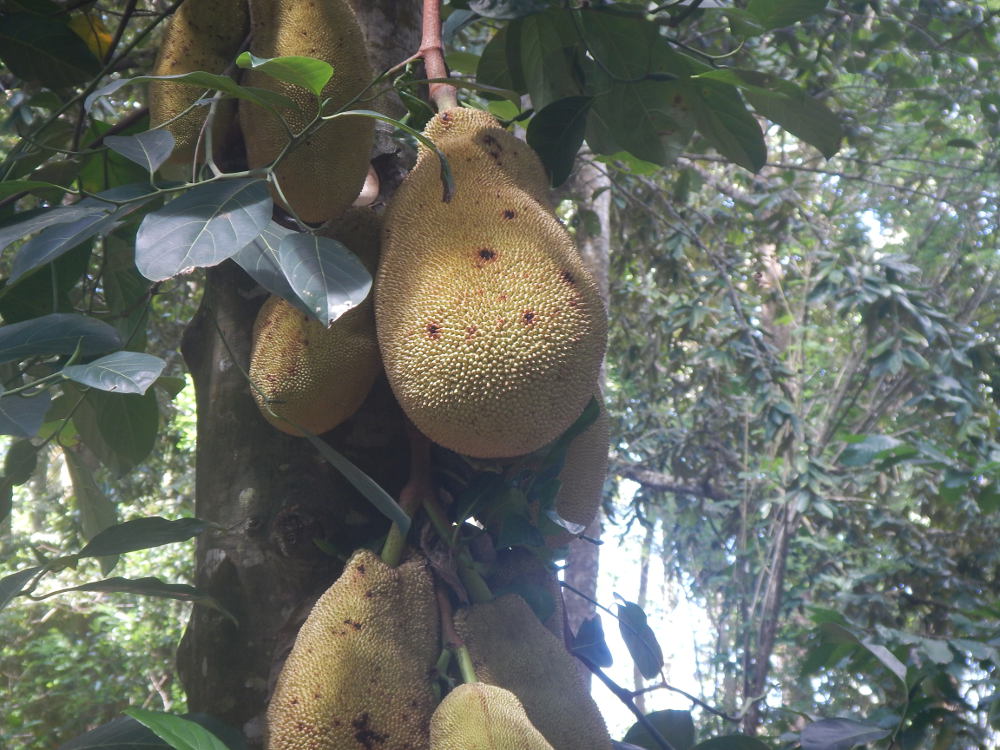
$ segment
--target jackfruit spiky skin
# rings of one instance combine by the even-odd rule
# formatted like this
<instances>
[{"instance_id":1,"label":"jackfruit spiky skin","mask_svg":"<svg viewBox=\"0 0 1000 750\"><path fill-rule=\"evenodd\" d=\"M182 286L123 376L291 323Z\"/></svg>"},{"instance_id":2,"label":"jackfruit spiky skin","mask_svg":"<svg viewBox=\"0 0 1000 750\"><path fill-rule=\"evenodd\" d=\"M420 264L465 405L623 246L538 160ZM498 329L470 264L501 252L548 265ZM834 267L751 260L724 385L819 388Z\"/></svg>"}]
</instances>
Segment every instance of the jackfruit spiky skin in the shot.
<instances>
[{"instance_id":1,"label":"jackfruit spiky skin","mask_svg":"<svg viewBox=\"0 0 1000 750\"><path fill-rule=\"evenodd\" d=\"M251 390L264 418L281 431L298 436L303 434L295 425L318 435L332 429L354 414L363 402L382 369L375 331L373 304L371 293L363 301L343 314L327 327L280 297L272 296L261 307L254 326L249 375L256 388ZM338 240L355 252L371 273L377 264L380 221L370 209L351 208L325 234Z\"/></svg>"},{"instance_id":2,"label":"jackfruit spiky skin","mask_svg":"<svg viewBox=\"0 0 1000 750\"><path fill-rule=\"evenodd\" d=\"M490 602L477 604L457 612L455 618L456 630L469 649L477 677L483 682L510 690L522 703L530 721L556 750L611 750L611 740L599 711L582 680L578 662L566 650L562 642L544 627L521 597L514 595L505 595Z\"/></svg>"},{"instance_id":3,"label":"jackfruit spiky skin","mask_svg":"<svg viewBox=\"0 0 1000 750\"><path fill-rule=\"evenodd\" d=\"M232 64L249 30L249 17L245 0L186 0L173 15L165 32L153 69L153 75L174 75L200 70L219 75ZM202 96L203 91L197 87L169 81L150 81L148 92L151 127L156 127L181 113ZM165 127L175 138L175 147L168 160L170 164L189 164L193 162L202 127L209 110L208 106L199 106ZM236 115L235 99L223 99L217 104L213 124L213 134L218 144Z\"/></svg>"},{"instance_id":4,"label":"jackfruit spiky skin","mask_svg":"<svg viewBox=\"0 0 1000 750\"><path fill-rule=\"evenodd\" d=\"M601 403L599 415L593 423L570 443L559 478L561 484L555 500L555 509L559 516L565 520L586 528L593 520L600 508L608 465L608 454L610 438L609 414ZM571 533L562 531L547 537L548 546L559 546L567 543L575 537ZM598 392L597 399L600 404L602 399Z\"/></svg>"},{"instance_id":5,"label":"jackfruit spiky skin","mask_svg":"<svg viewBox=\"0 0 1000 750\"><path fill-rule=\"evenodd\" d=\"M277 0L250 0L253 37L250 50L260 58L296 55L318 58L332 64L335 73L320 95L331 100L323 112L329 115L346 104L362 91L374 77L368 59L362 29L348 0L297 1ZM309 138L288 153L275 171L285 197L298 216L306 222L320 223L339 216L357 197L366 177L374 136L374 120L363 117L344 117L327 123ZM251 102L240 101L240 122L245 138L249 167L258 168L271 163L286 145L288 138L285 128L274 114ZM299 132L317 113L316 97L304 89L254 71L247 71L244 84L276 91L294 100L300 110L279 110L293 132Z\"/></svg>"},{"instance_id":6,"label":"jackfruit spiky skin","mask_svg":"<svg viewBox=\"0 0 1000 750\"><path fill-rule=\"evenodd\" d=\"M553 750L551 746L531 723L520 702L514 694L502 688L477 682L459 685L445 697L432 716L430 730L430 750Z\"/></svg>"},{"instance_id":7,"label":"jackfruit spiky skin","mask_svg":"<svg viewBox=\"0 0 1000 750\"><path fill-rule=\"evenodd\" d=\"M596 285L583 264L567 231L539 195L541 168L530 149L481 113L468 118L463 110L446 110L431 121L426 130L450 161L456 191L450 203L443 203L438 160L433 152L422 147L416 165L396 193L386 214L382 257L376 282L376 317L379 342L390 383L407 416L428 438L458 453L479 458L511 457L531 452L558 436L578 417L590 397L604 353L607 331L606 314Z\"/></svg>"},{"instance_id":8,"label":"jackfruit spiky skin","mask_svg":"<svg viewBox=\"0 0 1000 750\"><path fill-rule=\"evenodd\" d=\"M392 569L368 549L356 551L338 580L321 596L301 629L279 677L267 711L267 750L422 750L428 748L429 724L437 702L429 677L440 652L439 623L431 575L423 561L411 561Z\"/></svg>"}]
</instances>

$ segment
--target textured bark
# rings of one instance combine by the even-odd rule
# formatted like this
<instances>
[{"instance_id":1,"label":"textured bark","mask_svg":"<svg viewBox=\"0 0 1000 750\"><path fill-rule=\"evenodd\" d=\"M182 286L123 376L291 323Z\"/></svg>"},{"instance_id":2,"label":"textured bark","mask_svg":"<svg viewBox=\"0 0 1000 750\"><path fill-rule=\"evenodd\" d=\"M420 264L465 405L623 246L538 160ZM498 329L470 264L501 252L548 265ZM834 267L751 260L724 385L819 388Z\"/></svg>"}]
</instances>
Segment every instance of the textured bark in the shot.
<instances>
[{"instance_id":1,"label":"textured bark","mask_svg":"<svg viewBox=\"0 0 1000 750\"><path fill-rule=\"evenodd\" d=\"M610 181L604 173L597 169L586 159L581 159L565 191L581 202L581 209L595 212L601 230L594 234L588 234L579 229L576 239L582 257L597 281L606 305L608 300L608 276L610 237ZM592 598L596 598L599 563L599 546L585 541L575 541L570 546L565 575L566 581ZM577 632L581 623L594 614L595 608L590 602L574 594L566 597L567 620L573 633ZM587 530L586 535L594 539L600 539L602 526L600 513ZM599 381L603 390L603 370Z\"/></svg>"},{"instance_id":2,"label":"textured bark","mask_svg":"<svg viewBox=\"0 0 1000 750\"><path fill-rule=\"evenodd\" d=\"M316 598L338 576L344 554L385 532L388 523L304 440L279 433L262 418L252 398L246 377L253 320L266 295L237 267L229 262L208 270L202 306L185 334L183 352L195 382L198 412L196 515L219 525L216 531L201 536L197 552L196 586L217 598L237 622L209 608L195 607L178 654L178 665L192 711L208 712L243 730L252 748L262 744L262 716L272 682L298 628ZM356 416L323 437L389 491L397 495L407 473L407 444L402 417L383 377ZM374 67L380 71L402 60L418 48L419 3L415 0L359 3L361 19L366 28ZM387 177L382 186L392 185L397 147L382 140L384 153L375 162ZM391 108L391 99L381 96L380 105Z\"/></svg>"}]
</instances>

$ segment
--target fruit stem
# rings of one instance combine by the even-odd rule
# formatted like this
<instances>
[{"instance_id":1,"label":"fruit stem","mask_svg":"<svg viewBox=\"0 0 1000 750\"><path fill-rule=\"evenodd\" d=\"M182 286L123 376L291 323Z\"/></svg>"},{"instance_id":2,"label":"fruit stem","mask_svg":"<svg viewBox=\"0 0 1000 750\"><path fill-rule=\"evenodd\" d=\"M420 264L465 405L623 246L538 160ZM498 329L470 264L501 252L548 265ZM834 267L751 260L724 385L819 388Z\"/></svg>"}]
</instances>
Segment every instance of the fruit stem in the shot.
<instances>
[{"instance_id":1,"label":"fruit stem","mask_svg":"<svg viewBox=\"0 0 1000 750\"><path fill-rule=\"evenodd\" d=\"M430 441L410 424L407 429L410 446L410 474L407 482L400 492L399 506L412 518L422 505L425 498L433 497L433 488L430 477ZM386 564L395 567L400 563L406 546L406 535L402 533L397 524L393 523L383 546L381 557Z\"/></svg>"},{"instance_id":2,"label":"fruit stem","mask_svg":"<svg viewBox=\"0 0 1000 750\"><path fill-rule=\"evenodd\" d=\"M474 563L467 549L459 551L457 562L457 572L471 601L475 603L485 603L493 600L493 595L487 584L480 574L475 570Z\"/></svg>"},{"instance_id":3,"label":"fruit stem","mask_svg":"<svg viewBox=\"0 0 1000 750\"><path fill-rule=\"evenodd\" d=\"M453 610L448 595L443 586L437 585L435 591L442 627L442 632L445 648L455 655L463 682L468 683L478 682L471 656L466 646L454 627Z\"/></svg>"},{"instance_id":4,"label":"fruit stem","mask_svg":"<svg viewBox=\"0 0 1000 750\"><path fill-rule=\"evenodd\" d=\"M441 38L441 27L440 0L423 0L422 29L422 38L418 54L423 58L426 74L429 79L449 78L449 74L444 57ZM458 106L457 91L455 87L444 83L429 83L429 97L439 112Z\"/></svg>"}]
</instances>

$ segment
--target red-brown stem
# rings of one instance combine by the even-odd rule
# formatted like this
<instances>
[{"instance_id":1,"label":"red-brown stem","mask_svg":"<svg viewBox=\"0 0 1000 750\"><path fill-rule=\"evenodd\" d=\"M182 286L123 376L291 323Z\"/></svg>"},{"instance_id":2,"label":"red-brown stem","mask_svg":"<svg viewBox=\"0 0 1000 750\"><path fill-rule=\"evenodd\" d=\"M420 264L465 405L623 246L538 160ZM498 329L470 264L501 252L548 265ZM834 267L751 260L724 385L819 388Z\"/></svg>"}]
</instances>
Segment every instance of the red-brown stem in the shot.
<instances>
[{"instance_id":1,"label":"red-brown stem","mask_svg":"<svg viewBox=\"0 0 1000 750\"><path fill-rule=\"evenodd\" d=\"M423 59L426 74L429 79L447 78L449 74L444 58L441 36L440 0L423 0L422 36L419 54ZM439 112L458 105L456 88L448 84L440 83L429 83L429 97Z\"/></svg>"},{"instance_id":2,"label":"red-brown stem","mask_svg":"<svg viewBox=\"0 0 1000 750\"><path fill-rule=\"evenodd\" d=\"M409 423L407 428L410 446L410 474L407 482L400 492L399 505L412 519L420 508L424 499L433 493L430 469L430 441ZM402 559L405 548L405 537L397 525L393 524L382 550L381 558L389 565L395 567Z\"/></svg>"}]
</instances>

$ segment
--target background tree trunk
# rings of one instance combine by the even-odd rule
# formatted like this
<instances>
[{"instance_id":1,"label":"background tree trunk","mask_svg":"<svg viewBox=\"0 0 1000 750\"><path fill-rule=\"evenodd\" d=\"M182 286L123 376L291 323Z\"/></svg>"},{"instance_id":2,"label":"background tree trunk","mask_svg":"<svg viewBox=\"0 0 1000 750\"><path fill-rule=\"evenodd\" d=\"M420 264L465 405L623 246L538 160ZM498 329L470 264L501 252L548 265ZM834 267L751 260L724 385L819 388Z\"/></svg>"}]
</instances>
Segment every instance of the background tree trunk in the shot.
<instances>
[{"instance_id":1,"label":"background tree trunk","mask_svg":"<svg viewBox=\"0 0 1000 750\"><path fill-rule=\"evenodd\" d=\"M276 673L312 603L339 574L344 557L354 548L383 534L388 523L335 471L322 460L306 440L283 435L263 420L252 398L246 377L254 316L267 296L237 266L228 262L208 271L203 303L185 335L183 349L197 392L198 423L196 515L219 525L215 532L203 535L198 544L196 586L218 599L236 617L236 623L210 608L195 607L178 654L178 664L191 710L211 713L242 729L253 747L263 742L262 714ZM396 496L407 473L407 445L402 416L383 377L376 385L359 413L324 438ZM415 0L357 3L375 70L384 70L418 49L419 3ZM384 153L376 162L387 176L382 186L393 185L398 147L381 137ZM393 109L392 104L380 101L381 109Z\"/></svg>"}]
</instances>

